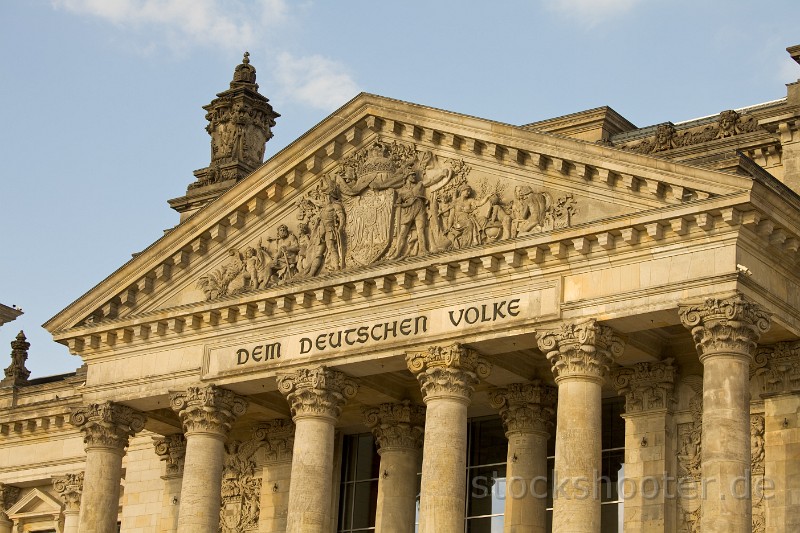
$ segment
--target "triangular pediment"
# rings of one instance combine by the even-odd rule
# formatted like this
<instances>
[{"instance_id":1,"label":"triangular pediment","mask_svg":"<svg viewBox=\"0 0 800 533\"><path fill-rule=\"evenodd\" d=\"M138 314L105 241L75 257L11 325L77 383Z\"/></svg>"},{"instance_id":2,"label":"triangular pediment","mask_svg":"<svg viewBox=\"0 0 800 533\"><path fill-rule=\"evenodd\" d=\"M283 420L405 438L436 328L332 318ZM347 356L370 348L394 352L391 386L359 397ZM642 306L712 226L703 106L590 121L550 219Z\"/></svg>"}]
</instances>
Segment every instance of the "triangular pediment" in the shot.
<instances>
[{"instance_id":1,"label":"triangular pediment","mask_svg":"<svg viewBox=\"0 0 800 533\"><path fill-rule=\"evenodd\" d=\"M61 503L55 498L46 493L34 488L26 493L22 498L6 511L7 515L12 519L18 516L26 516L42 514L47 515L58 514L61 510Z\"/></svg>"},{"instance_id":2,"label":"triangular pediment","mask_svg":"<svg viewBox=\"0 0 800 533\"><path fill-rule=\"evenodd\" d=\"M365 269L384 269L420 258L489 246L530 237L584 228L587 232L609 220L619 220L664 210L679 210L690 203L742 193L752 187L751 179L696 168L508 125L363 94L333 114L206 207L196 213L44 325L56 333L104 321L151 315L170 309L208 306L214 301L291 284L314 283L323 277L346 277Z\"/></svg>"}]
</instances>

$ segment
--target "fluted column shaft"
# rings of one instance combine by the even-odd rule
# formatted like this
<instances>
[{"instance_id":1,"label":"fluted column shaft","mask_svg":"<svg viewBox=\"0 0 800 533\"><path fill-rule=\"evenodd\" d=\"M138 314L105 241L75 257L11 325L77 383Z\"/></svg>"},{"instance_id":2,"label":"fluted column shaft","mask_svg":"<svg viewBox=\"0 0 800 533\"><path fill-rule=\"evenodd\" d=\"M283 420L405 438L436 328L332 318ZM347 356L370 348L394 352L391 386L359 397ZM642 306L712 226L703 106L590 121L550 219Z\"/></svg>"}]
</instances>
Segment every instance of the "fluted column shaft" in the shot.
<instances>
[{"instance_id":1,"label":"fluted column shaft","mask_svg":"<svg viewBox=\"0 0 800 533\"><path fill-rule=\"evenodd\" d=\"M235 419L246 412L247 404L246 399L228 390L211 385L204 387L189 387L186 392L170 393L171 407L177 412L184 428L186 443L177 530L180 533L217 533L219 526L222 474L225 452L224 443Z\"/></svg>"},{"instance_id":2,"label":"fluted column shaft","mask_svg":"<svg viewBox=\"0 0 800 533\"><path fill-rule=\"evenodd\" d=\"M701 463L704 496L701 511L701 530L705 533L749 533L752 529L750 476L751 460L750 437L750 404L749 371L760 335L769 330L770 316L756 304L747 301L740 294L726 299L709 299L700 304L680 306L680 317L683 324L691 330L704 369L703 382L702 447Z\"/></svg>"},{"instance_id":3,"label":"fluted column shaft","mask_svg":"<svg viewBox=\"0 0 800 533\"><path fill-rule=\"evenodd\" d=\"M480 379L488 377L492 367L477 352L458 344L447 346L434 346L423 352L411 352L406 355L407 366L420 383L423 399L427 407L421 483L419 533L462 533L464 528L464 505L466 493L466 463L467 409L471 401L473 390Z\"/></svg>"},{"instance_id":4,"label":"fluted column shaft","mask_svg":"<svg viewBox=\"0 0 800 533\"><path fill-rule=\"evenodd\" d=\"M493 407L499 410L508 437L504 533L545 533L547 494L547 444L556 395L555 389L543 385L538 380L531 383L517 383L490 391L490 401Z\"/></svg>"},{"instance_id":5,"label":"fluted column shaft","mask_svg":"<svg viewBox=\"0 0 800 533\"><path fill-rule=\"evenodd\" d=\"M118 515L122 462L130 437L143 428L146 420L145 416L126 406L105 402L75 409L71 414L70 422L81 430L84 435L86 455L86 467L84 473L84 489L82 494L79 518L79 532L84 533L115 533Z\"/></svg>"},{"instance_id":6,"label":"fluted column shaft","mask_svg":"<svg viewBox=\"0 0 800 533\"><path fill-rule=\"evenodd\" d=\"M624 347L621 340L608 327L596 324L593 319L585 322L564 324L559 330L537 332L538 346L546 355L551 364L558 390L553 507L553 532L558 533L599 533L601 524L601 503L599 486L602 466L601 415L601 388L610 364L621 354Z\"/></svg>"},{"instance_id":7,"label":"fluted column shaft","mask_svg":"<svg viewBox=\"0 0 800 533\"><path fill-rule=\"evenodd\" d=\"M364 409L365 424L371 429L379 445L380 462L376 519L376 531L387 533L406 533L413 532L415 519L417 470L425 422L425 408L406 401L398 404L383 404L376 408Z\"/></svg>"},{"instance_id":8,"label":"fluted column shaft","mask_svg":"<svg viewBox=\"0 0 800 533\"><path fill-rule=\"evenodd\" d=\"M286 533L324 533L330 526L331 500L335 424L346 401L357 393L357 384L345 374L322 367L313 369L302 369L294 373L277 377L279 390L285 395L290 405L295 428L295 433Z\"/></svg>"}]
</instances>

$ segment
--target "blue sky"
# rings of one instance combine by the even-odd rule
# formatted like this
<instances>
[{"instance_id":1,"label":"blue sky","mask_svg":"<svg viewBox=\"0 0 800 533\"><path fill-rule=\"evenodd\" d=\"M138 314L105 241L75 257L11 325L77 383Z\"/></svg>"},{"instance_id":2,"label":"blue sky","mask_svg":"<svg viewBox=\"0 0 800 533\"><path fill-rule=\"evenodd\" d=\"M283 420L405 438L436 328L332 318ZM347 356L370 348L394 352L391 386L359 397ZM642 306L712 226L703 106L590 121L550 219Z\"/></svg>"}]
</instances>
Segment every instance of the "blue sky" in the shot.
<instances>
[{"instance_id":1,"label":"blue sky","mask_svg":"<svg viewBox=\"0 0 800 533\"><path fill-rule=\"evenodd\" d=\"M5 121L0 131L2 229L0 233L0 303L23 307L25 315L0 328L0 369L9 363L10 341L23 328L32 344L28 366L34 377L72 371L81 363L39 326L159 237L179 219L165 201L183 195L195 169L208 165L210 149L202 107L227 86L244 50L249 50L261 89L281 115L266 150L268 158L361 91L515 124L522 124L608 104L638 126L685 120L785 97L785 84L800 78L800 67L790 59L784 48L800 43L798 0L694 0L406 1L402 2L250 0L7 0L0 3L0 93Z\"/></svg>"}]
</instances>

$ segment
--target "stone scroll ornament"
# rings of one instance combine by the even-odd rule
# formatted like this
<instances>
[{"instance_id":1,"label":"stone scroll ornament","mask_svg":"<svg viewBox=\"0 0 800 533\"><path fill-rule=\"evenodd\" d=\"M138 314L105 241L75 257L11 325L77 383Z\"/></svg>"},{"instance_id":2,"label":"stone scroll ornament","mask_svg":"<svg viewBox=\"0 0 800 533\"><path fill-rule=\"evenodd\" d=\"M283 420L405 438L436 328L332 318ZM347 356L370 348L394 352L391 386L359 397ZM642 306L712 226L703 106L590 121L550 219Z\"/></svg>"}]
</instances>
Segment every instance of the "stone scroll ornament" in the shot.
<instances>
[{"instance_id":1,"label":"stone scroll ornament","mask_svg":"<svg viewBox=\"0 0 800 533\"><path fill-rule=\"evenodd\" d=\"M333 171L321 177L316 186L304 195L296 204L296 223L284 222L272 235L264 235L248 246L229 249L230 259L198 280L198 286L209 299L270 287L291 281L408 257L468 247L571 226L577 203L571 194L557 197L526 185L519 185L507 191L502 180L468 180L471 168L461 160L441 158L429 151L417 150L416 145L378 140L349 156Z\"/></svg>"},{"instance_id":2,"label":"stone scroll ornament","mask_svg":"<svg viewBox=\"0 0 800 533\"><path fill-rule=\"evenodd\" d=\"M133 409L123 405L110 402L102 402L74 409L70 416L70 423L78 428L84 433L84 442L87 448L94 447L102 447L124 449L128 444L129 438L143 429L146 422L146 417Z\"/></svg>"}]
</instances>

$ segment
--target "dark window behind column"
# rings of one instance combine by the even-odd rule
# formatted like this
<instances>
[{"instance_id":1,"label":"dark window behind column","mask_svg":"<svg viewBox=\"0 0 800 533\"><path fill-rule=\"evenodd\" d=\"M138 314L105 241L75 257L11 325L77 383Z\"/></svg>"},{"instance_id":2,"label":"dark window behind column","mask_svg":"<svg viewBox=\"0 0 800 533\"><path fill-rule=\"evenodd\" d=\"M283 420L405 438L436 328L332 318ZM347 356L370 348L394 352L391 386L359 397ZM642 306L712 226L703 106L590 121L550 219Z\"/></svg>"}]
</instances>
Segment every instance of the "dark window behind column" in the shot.
<instances>
[{"instance_id":1,"label":"dark window behind column","mask_svg":"<svg viewBox=\"0 0 800 533\"><path fill-rule=\"evenodd\" d=\"M353 434L344 437L338 528L338 532L343 533L362 531L374 531L375 521L380 460L372 433Z\"/></svg>"}]
</instances>

